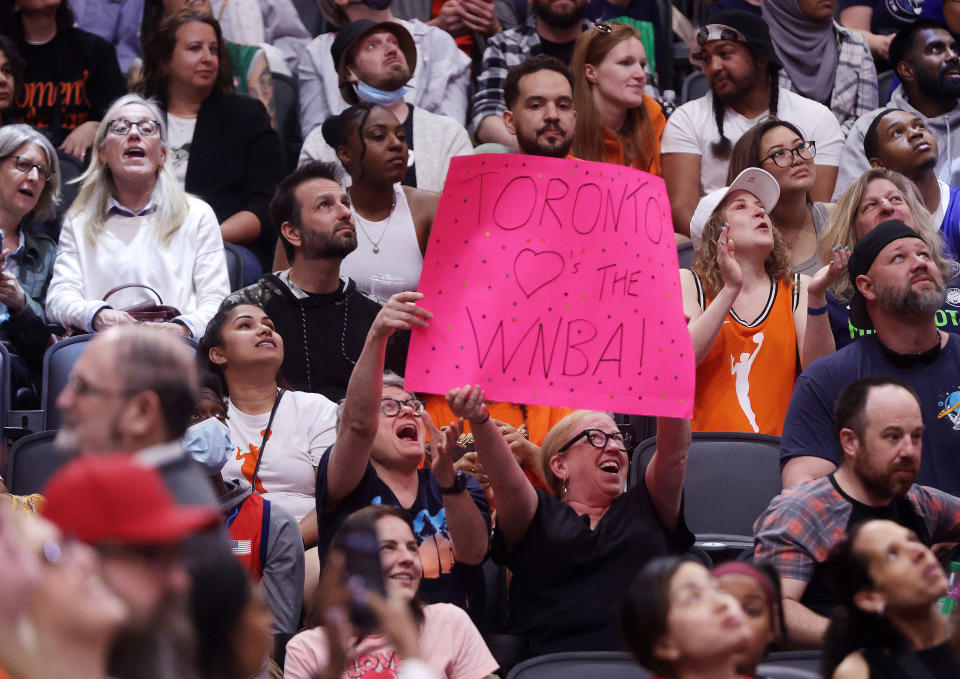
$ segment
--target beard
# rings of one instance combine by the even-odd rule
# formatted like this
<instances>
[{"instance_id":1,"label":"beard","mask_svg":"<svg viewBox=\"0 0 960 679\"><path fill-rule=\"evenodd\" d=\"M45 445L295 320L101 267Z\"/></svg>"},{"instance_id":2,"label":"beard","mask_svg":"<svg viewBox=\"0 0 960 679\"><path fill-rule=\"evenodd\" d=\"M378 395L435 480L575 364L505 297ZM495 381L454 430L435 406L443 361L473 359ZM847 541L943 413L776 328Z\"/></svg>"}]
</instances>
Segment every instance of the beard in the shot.
<instances>
[{"instance_id":1,"label":"beard","mask_svg":"<svg viewBox=\"0 0 960 679\"><path fill-rule=\"evenodd\" d=\"M736 79L728 75L727 79L732 83L733 87L722 93L713 90L714 98L720 103L725 106L729 106L736 103L741 100L755 88L760 79L760 75L754 73L752 77L740 79Z\"/></svg>"},{"instance_id":2,"label":"beard","mask_svg":"<svg viewBox=\"0 0 960 679\"><path fill-rule=\"evenodd\" d=\"M935 282L935 289L920 292L913 289L912 283L908 281L905 287L899 289L892 287L878 286L876 290L877 302L882 309L889 312L904 315L932 315L944 305L946 298L946 289L942 283Z\"/></svg>"},{"instance_id":3,"label":"beard","mask_svg":"<svg viewBox=\"0 0 960 679\"><path fill-rule=\"evenodd\" d=\"M904 496L916 480L918 469L912 461L902 461L885 469L877 469L869 463L869 451L863 450L854 460L854 472L857 478L870 492L881 497L900 497ZM861 453L867 452L866 457Z\"/></svg>"},{"instance_id":4,"label":"beard","mask_svg":"<svg viewBox=\"0 0 960 679\"><path fill-rule=\"evenodd\" d=\"M388 72L378 77L370 78L360 78L365 82L372 87L388 92L392 92L401 88L410 80L411 76L410 70L405 63L398 62L389 68Z\"/></svg>"},{"instance_id":5,"label":"beard","mask_svg":"<svg viewBox=\"0 0 960 679\"><path fill-rule=\"evenodd\" d=\"M918 88L923 95L935 100L954 99L960 98L960 79L947 79L947 71L958 69L956 64L946 64L938 70L937 75L931 75L919 68L915 68L915 74Z\"/></svg>"},{"instance_id":6,"label":"beard","mask_svg":"<svg viewBox=\"0 0 960 679\"><path fill-rule=\"evenodd\" d=\"M329 259L343 259L357 248L356 233L352 230L348 232L348 236L340 233L337 229L344 226L344 222L338 222L334 227L334 233L330 234L316 233L305 229L301 230L302 238L301 255L306 260Z\"/></svg>"},{"instance_id":7,"label":"beard","mask_svg":"<svg viewBox=\"0 0 960 679\"><path fill-rule=\"evenodd\" d=\"M554 9L550 0L533 0L533 6L534 14L545 23L549 26L559 29L568 29L581 23L585 15L587 4L585 0L576 0L574 6L569 10L563 11Z\"/></svg>"},{"instance_id":8,"label":"beard","mask_svg":"<svg viewBox=\"0 0 960 679\"><path fill-rule=\"evenodd\" d=\"M558 126L552 125L541 128L532 136L524 134L518 126L517 131L517 138L520 149L525 154L556 158L566 158L573 141L573 136ZM540 137L548 130L558 130L562 136L556 141L551 143Z\"/></svg>"}]
</instances>

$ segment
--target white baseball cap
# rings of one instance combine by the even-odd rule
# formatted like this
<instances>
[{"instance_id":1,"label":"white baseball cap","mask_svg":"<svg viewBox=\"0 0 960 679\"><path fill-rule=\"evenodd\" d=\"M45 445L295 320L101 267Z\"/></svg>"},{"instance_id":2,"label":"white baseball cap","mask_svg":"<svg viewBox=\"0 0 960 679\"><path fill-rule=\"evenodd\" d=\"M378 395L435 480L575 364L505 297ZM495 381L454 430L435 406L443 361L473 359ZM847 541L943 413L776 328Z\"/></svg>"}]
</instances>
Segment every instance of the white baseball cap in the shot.
<instances>
[{"instance_id":1,"label":"white baseball cap","mask_svg":"<svg viewBox=\"0 0 960 679\"><path fill-rule=\"evenodd\" d=\"M738 190L746 190L758 198L768 214L774 209L779 199L780 188L775 178L763 169L751 167L743 170L734 180L730 186L718 189L701 198L690 222L690 235L695 247L698 247L705 224L714 211L722 202L730 192Z\"/></svg>"}]
</instances>

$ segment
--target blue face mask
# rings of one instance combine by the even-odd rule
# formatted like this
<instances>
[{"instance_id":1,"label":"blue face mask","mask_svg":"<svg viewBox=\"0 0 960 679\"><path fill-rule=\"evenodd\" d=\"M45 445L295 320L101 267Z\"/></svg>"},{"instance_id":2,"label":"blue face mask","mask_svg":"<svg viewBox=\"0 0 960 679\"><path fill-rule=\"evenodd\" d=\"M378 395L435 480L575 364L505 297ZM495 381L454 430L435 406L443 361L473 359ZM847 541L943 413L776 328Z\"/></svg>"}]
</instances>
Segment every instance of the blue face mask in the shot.
<instances>
[{"instance_id":1,"label":"blue face mask","mask_svg":"<svg viewBox=\"0 0 960 679\"><path fill-rule=\"evenodd\" d=\"M360 100L383 106L390 106L404 97L408 90L405 86L393 91L386 91L375 88L359 80L356 85L356 92Z\"/></svg>"},{"instance_id":2,"label":"blue face mask","mask_svg":"<svg viewBox=\"0 0 960 679\"><path fill-rule=\"evenodd\" d=\"M211 417L188 428L183 437L182 442L185 448L194 459L205 467L211 475L218 474L233 452L233 447L227 426L217 418Z\"/></svg>"}]
</instances>

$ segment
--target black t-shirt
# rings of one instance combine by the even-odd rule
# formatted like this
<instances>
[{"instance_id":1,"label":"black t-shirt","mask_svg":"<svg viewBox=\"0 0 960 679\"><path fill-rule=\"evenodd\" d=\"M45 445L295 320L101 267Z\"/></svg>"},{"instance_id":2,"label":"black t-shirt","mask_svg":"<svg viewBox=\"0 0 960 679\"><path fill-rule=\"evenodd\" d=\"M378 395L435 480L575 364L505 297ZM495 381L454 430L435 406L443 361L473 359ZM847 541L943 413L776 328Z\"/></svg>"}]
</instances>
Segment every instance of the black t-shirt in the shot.
<instances>
[{"instance_id":1,"label":"black t-shirt","mask_svg":"<svg viewBox=\"0 0 960 679\"><path fill-rule=\"evenodd\" d=\"M429 469L419 469L418 474L419 480L417 496L413 504L406 508L413 522L424 573L419 592L421 598L428 603L452 603L465 608L467 591L471 578L477 574L479 567L465 565L454 560L443 500L437 481ZM381 504L402 507L392 490L378 476L372 464L368 462L364 475L354 490L332 507L326 502L326 480L330 454L329 448L318 466L316 490L316 505L319 528L318 550L321 566L325 560L333 536L344 519L355 511L372 504ZM472 476L467 476L467 491L479 509L489 530L490 522L490 510L483 489Z\"/></svg>"},{"instance_id":2,"label":"black t-shirt","mask_svg":"<svg viewBox=\"0 0 960 679\"><path fill-rule=\"evenodd\" d=\"M913 531L924 545L931 546L931 540L927 526L922 517L917 514L911 501L907 496L895 498L889 505L882 507L871 507L856 500L844 492L831 474L828 478L835 489L852 507L847 523L846 532L854 525L875 519L883 519L892 521ZM821 561L815 565L813 574L804 592L801 603L820 615L829 617L836 602L832 587L833 578L830 561Z\"/></svg>"},{"instance_id":3,"label":"black t-shirt","mask_svg":"<svg viewBox=\"0 0 960 679\"><path fill-rule=\"evenodd\" d=\"M838 8L840 12L849 7L859 5L873 7L870 29L872 33L884 35L895 33L908 25L913 23L919 18L923 4L923 0L840 0Z\"/></svg>"},{"instance_id":4,"label":"black t-shirt","mask_svg":"<svg viewBox=\"0 0 960 679\"><path fill-rule=\"evenodd\" d=\"M615 499L594 529L590 529L588 517L579 515L569 506L538 489L538 506L527 533L509 550L499 532L495 530L492 555L495 561L511 569L513 574L509 595L511 622L519 633L530 638L529 655L578 650L620 650L620 637L616 623L616 611L620 595L638 571L650 560L660 556L683 553L694 543L694 536L687 528L682 515L675 530L670 533L660 521L644 484L639 484Z\"/></svg>"},{"instance_id":5,"label":"black t-shirt","mask_svg":"<svg viewBox=\"0 0 960 679\"><path fill-rule=\"evenodd\" d=\"M407 136L407 145L413 162L408 163L407 171L401 183L406 186L417 187L415 167L416 158L414 154L414 139L413 108L409 106L409 112L403 123L403 126Z\"/></svg>"},{"instance_id":6,"label":"black t-shirt","mask_svg":"<svg viewBox=\"0 0 960 679\"><path fill-rule=\"evenodd\" d=\"M547 40L540 36L542 53L557 58L565 64L569 65L572 57L576 41L560 43Z\"/></svg>"},{"instance_id":7,"label":"black t-shirt","mask_svg":"<svg viewBox=\"0 0 960 679\"><path fill-rule=\"evenodd\" d=\"M915 651L909 648L905 643L894 649L876 648L863 649L863 654L869 668L870 679L957 679L960 675L960 667L953 655L949 641L931 648Z\"/></svg>"},{"instance_id":8,"label":"black t-shirt","mask_svg":"<svg viewBox=\"0 0 960 679\"><path fill-rule=\"evenodd\" d=\"M118 65L114 47L104 39L76 28L59 32L54 39L42 45L31 45L22 40L19 47L26 63L23 90L16 104L24 122L42 130L57 147L69 133L86 121L99 121L114 100L126 92L126 86Z\"/></svg>"}]
</instances>

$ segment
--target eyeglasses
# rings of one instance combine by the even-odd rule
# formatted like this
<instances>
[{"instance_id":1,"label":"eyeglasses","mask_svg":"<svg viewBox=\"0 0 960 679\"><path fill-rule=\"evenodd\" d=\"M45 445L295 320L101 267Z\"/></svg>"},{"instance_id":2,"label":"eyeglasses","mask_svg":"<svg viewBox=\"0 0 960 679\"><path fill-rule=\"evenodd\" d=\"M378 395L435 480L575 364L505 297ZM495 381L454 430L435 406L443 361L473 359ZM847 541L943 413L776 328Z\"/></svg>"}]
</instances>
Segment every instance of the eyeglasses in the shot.
<instances>
[{"instance_id":1,"label":"eyeglasses","mask_svg":"<svg viewBox=\"0 0 960 679\"><path fill-rule=\"evenodd\" d=\"M392 398L386 397L381 399L380 412L387 417L396 417L400 413L403 406L407 406L411 409L414 416L419 417L423 411L424 405L420 400L412 398L400 401Z\"/></svg>"},{"instance_id":2,"label":"eyeglasses","mask_svg":"<svg viewBox=\"0 0 960 679\"><path fill-rule=\"evenodd\" d=\"M141 136L148 137L159 135L160 129L160 122L155 120L130 121L122 118L109 121L107 128L110 133L119 136L124 136L128 135L132 128L135 126Z\"/></svg>"},{"instance_id":3,"label":"eyeglasses","mask_svg":"<svg viewBox=\"0 0 960 679\"><path fill-rule=\"evenodd\" d=\"M14 158L16 170L24 174L28 174L31 170L36 169L40 178L46 181L50 181L52 173L51 168L44 164L37 164L28 158L17 155L4 156L4 158Z\"/></svg>"},{"instance_id":4,"label":"eyeglasses","mask_svg":"<svg viewBox=\"0 0 960 679\"><path fill-rule=\"evenodd\" d=\"M71 388L78 397L95 396L105 397L116 396L121 396L132 392L128 389L111 389L99 387L90 384L83 378L75 373L72 373L67 380L67 387Z\"/></svg>"},{"instance_id":5,"label":"eyeglasses","mask_svg":"<svg viewBox=\"0 0 960 679\"><path fill-rule=\"evenodd\" d=\"M795 156L799 156L802 159L810 160L814 158L816 154L816 145L815 141L803 141L792 149L780 149L771 153L761 160L771 160L779 167L790 167L794 162Z\"/></svg>"},{"instance_id":6,"label":"eyeglasses","mask_svg":"<svg viewBox=\"0 0 960 679\"><path fill-rule=\"evenodd\" d=\"M558 450L558 454L566 451L582 438L586 438L589 443L594 447L601 450L605 448L608 441L613 441L618 449L625 451L631 442L631 437L629 433L626 434L619 431L612 433L608 433L596 428L590 428L582 431Z\"/></svg>"}]
</instances>

